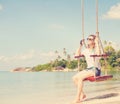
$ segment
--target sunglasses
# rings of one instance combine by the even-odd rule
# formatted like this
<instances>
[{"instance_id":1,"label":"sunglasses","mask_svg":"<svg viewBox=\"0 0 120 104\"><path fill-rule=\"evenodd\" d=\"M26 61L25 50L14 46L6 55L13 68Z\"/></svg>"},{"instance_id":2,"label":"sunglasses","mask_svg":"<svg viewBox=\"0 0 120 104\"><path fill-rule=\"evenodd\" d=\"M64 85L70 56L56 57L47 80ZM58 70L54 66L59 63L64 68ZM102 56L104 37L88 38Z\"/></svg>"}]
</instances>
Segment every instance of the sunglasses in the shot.
<instances>
[{"instance_id":1,"label":"sunglasses","mask_svg":"<svg viewBox=\"0 0 120 104\"><path fill-rule=\"evenodd\" d=\"M90 40L91 41L95 39L87 38L87 40Z\"/></svg>"}]
</instances>

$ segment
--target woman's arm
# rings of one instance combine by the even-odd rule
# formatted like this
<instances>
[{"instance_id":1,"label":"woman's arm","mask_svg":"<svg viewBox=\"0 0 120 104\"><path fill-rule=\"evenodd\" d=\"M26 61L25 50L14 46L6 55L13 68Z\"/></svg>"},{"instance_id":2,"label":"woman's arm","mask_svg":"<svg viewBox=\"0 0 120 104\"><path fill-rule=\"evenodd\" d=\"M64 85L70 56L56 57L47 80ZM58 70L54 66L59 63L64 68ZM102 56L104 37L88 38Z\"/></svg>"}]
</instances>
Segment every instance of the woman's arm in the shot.
<instances>
[{"instance_id":1,"label":"woman's arm","mask_svg":"<svg viewBox=\"0 0 120 104\"><path fill-rule=\"evenodd\" d=\"M80 46L77 50L75 54L75 56L80 56L81 55L81 51L83 46L83 44L85 44L84 40L81 40L80 42Z\"/></svg>"}]
</instances>

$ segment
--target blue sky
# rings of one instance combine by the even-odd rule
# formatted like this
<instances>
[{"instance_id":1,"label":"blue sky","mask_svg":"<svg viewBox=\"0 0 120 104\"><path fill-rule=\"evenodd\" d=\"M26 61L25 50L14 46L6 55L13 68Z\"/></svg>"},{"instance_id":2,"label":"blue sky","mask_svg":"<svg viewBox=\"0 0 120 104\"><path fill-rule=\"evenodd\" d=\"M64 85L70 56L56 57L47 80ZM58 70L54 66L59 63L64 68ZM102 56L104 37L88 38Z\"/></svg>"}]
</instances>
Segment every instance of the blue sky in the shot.
<instances>
[{"instance_id":1,"label":"blue sky","mask_svg":"<svg viewBox=\"0 0 120 104\"><path fill-rule=\"evenodd\" d=\"M54 53L55 50L58 50L61 55L62 53L63 48L66 48L68 53L72 55L76 50L77 47L78 49L80 39L82 38L81 25L81 0L0 0L0 70L9 70L16 67L23 66L33 66L42 63L48 62L56 57ZM120 37L120 0L99 0L99 30L101 39L111 41L116 44L120 43L119 39ZM88 35L96 32L95 13L95 0L85 0L85 37L89 36Z\"/></svg>"}]
</instances>

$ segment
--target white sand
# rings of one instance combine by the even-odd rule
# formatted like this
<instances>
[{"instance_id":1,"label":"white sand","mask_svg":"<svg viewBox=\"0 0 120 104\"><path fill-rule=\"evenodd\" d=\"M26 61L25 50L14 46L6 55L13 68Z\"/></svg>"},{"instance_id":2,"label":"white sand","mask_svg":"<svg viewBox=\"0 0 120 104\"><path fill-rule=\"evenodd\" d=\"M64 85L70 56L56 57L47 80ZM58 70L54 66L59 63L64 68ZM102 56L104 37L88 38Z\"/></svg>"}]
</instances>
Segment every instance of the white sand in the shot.
<instances>
[{"instance_id":1,"label":"white sand","mask_svg":"<svg viewBox=\"0 0 120 104\"><path fill-rule=\"evenodd\" d=\"M114 89L106 91L101 93L97 93L97 96L92 95L95 97L91 97L84 99L86 100L79 104L120 104L120 88L116 88L118 89Z\"/></svg>"},{"instance_id":2,"label":"white sand","mask_svg":"<svg viewBox=\"0 0 120 104\"><path fill-rule=\"evenodd\" d=\"M117 87L117 88L106 90L108 91L98 92L94 93L96 94L92 94L88 95L86 99L80 103L74 103L77 104L120 104L120 87Z\"/></svg>"},{"instance_id":3,"label":"white sand","mask_svg":"<svg viewBox=\"0 0 120 104\"><path fill-rule=\"evenodd\" d=\"M112 93L111 96L108 95L109 97L108 98L103 98L101 97L101 98L98 97L98 98L97 97L92 99L92 98L87 101L85 101L79 104L120 104L120 92L119 95L117 93ZM112 95L113 94L113 96ZM107 95L107 94L106 95Z\"/></svg>"}]
</instances>

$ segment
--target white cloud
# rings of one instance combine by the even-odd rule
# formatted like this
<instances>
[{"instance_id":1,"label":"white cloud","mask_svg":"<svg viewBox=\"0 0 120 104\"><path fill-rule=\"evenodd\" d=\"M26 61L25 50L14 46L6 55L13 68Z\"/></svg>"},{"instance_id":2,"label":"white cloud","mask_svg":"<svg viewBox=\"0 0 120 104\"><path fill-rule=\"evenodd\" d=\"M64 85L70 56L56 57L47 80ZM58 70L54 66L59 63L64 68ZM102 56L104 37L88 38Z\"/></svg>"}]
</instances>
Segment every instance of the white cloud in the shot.
<instances>
[{"instance_id":1,"label":"white cloud","mask_svg":"<svg viewBox=\"0 0 120 104\"><path fill-rule=\"evenodd\" d=\"M29 66L32 67L36 65L45 63L50 62L50 61L55 59L56 57L55 53L51 51L49 52L44 52L32 50L29 51L25 53L15 55L11 56L0 56L0 71L1 69L5 70L9 70L13 69L17 67L25 67Z\"/></svg>"},{"instance_id":2,"label":"white cloud","mask_svg":"<svg viewBox=\"0 0 120 104\"><path fill-rule=\"evenodd\" d=\"M0 61L6 61L7 59L8 58L4 56L0 56Z\"/></svg>"},{"instance_id":3,"label":"white cloud","mask_svg":"<svg viewBox=\"0 0 120 104\"><path fill-rule=\"evenodd\" d=\"M4 10L3 9L3 7L0 3L0 11Z\"/></svg>"},{"instance_id":4,"label":"white cloud","mask_svg":"<svg viewBox=\"0 0 120 104\"><path fill-rule=\"evenodd\" d=\"M111 7L109 11L105 14L103 16L104 19L120 19L120 3L118 3L118 4Z\"/></svg>"},{"instance_id":5,"label":"white cloud","mask_svg":"<svg viewBox=\"0 0 120 104\"><path fill-rule=\"evenodd\" d=\"M34 50L32 50L28 52L23 54L19 54L12 56L6 57L8 56L0 56L0 62L6 63L10 63L17 62L15 63L24 61L37 60L35 59L40 60L38 59L42 60L47 61L56 57L54 52L38 52Z\"/></svg>"},{"instance_id":6,"label":"white cloud","mask_svg":"<svg viewBox=\"0 0 120 104\"><path fill-rule=\"evenodd\" d=\"M27 60L32 58L34 54L34 51L30 51L30 52L22 54L18 54L13 56L6 57L8 56L0 56L0 61L4 62L8 62L12 61L13 62L14 61Z\"/></svg>"},{"instance_id":7,"label":"white cloud","mask_svg":"<svg viewBox=\"0 0 120 104\"><path fill-rule=\"evenodd\" d=\"M59 24L53 24L49 25L50 30L51 29L54 29L57 30L55 29L59 30L63 30L64 28L64 26Z\"/></svg>"}]
</instances>

